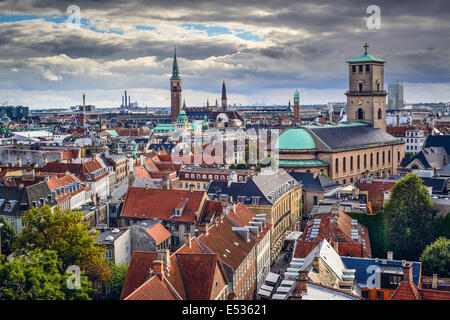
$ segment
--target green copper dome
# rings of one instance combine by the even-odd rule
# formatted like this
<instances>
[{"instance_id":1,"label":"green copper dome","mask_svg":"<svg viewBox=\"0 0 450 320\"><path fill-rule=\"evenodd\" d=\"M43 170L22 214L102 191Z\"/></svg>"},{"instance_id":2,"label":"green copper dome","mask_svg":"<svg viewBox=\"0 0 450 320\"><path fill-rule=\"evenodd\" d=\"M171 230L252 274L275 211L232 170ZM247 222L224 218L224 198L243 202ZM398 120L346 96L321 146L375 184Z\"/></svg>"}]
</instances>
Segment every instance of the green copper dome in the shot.
<instances>
[{"instance_id":1,"label":"green copper dome","mask_svg":"<svg viewBox=\"0 0 450 320\"><path fill-rule=\"evenodd\" d=\"M187 123L188 121L188 117L187 119L186 112L183 110L181 110L177 119L177 123Z\"/></svg>"},{"instance_id":2,"label":"green copper dome","mask_svg":"<svg viewBox=\"0 0 450 320\"><path fill-rule=\"evenodd\" d=\"M364 54L356 58L349 60L346 61L349 63L366 62L380 62L384 63L385 61L385 60L372 56L368 54Z\"/></svg>"},{"instance_id":3,"label":"green copper dome","mask_svg":"<svg viewBox=\"0 0 450 320\"><path fill-rule=\"evenodd\" d=\"M304 129L301 128L297 129L291 129L287 130L281 134L277 142L275 147L281 150L307 150L316 149L316 144L313 138L310 133L309 133Z\"/></svg>"}]
</instances>

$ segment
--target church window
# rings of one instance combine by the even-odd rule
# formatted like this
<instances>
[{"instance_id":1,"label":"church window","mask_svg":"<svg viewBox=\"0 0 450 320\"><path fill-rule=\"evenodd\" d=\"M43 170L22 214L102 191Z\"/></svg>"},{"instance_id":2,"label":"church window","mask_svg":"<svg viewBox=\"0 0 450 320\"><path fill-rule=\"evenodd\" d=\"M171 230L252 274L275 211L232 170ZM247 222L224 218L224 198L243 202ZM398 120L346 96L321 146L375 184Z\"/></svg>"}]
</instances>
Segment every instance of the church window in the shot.
<instances>
[{"instance_id":1,"label":"church window","mask_svg":"<svg viewBox=\"0 0 450 320\"><path fill-rule=\"evenodd\" d=\"M382 119L382 111L380 107L378 110L378 119Z\"/></svg>"},{"instance_id":2,"label":"church window","mask_svg":"<svg viewBox=\"0 0 450 320\"><path fill-rule=\"evenodd\" d=\"M392 162L391 161L391 153L389 149L388 154L388 163Z\"/></svg>"},{"instance_id":3,"label":"church window","mask_svg":"<svg viewBox=\"0 0 450 320\"><path fill-rule=\"evenodd\" d=\"M368 155L364 154L364 168L368 167L367 166L367 156Z\"/></svg>"},{"instance_id":4,"label":"church window","mask_svg":"<svg viewBox=\"0 0 450 320\"><path fill-rule=\"evenodd\" d=\"M338 166L339 168L339 163L337 158L335 161L335 170L337 174L339 171Z\"/></svg>"},{"instance_id":5,"label":"church window","mask_svg":"<svg viewBox=\"0 0 450 320\"><path fill-rule=\"evenodd\" d=\"M350 159L350 170L353 170L353 156L351 156Z\"/></svg>"},{"instance_id":6,"label":"church window","mask_svg":"<svg viewBox=\"0 0 450 320\"><path fill-rule=\"evenodd\" d=\"M360 120L364 119L364 113L362 109L360 107L357 112L357 119Z\"/></svg>"},{"instance_id":7,"label":"church window","mask_svg":"<svg viewBox=\"0 0 450 320\"><path fill-rule=\"evenodd\" d=\"M357 169L360 169L360 155L358 155L357 158Z\"/></svg>"},{"instance_id":8,"label":"church window","mask_svg":"<svg viewBox=\"0 0 450 320\"><path fill-rule=\"evenodd\" d=\"M385 164L385 151L383 151L382 154L382 163Z\"/></svg>"},{"instance_id":9,"label":"church window","mask_svg":"<svg viewBox=\"0 0 450 320\"><path fill-rule=\"evenodd\" d=\"M347 171L346 170L346 157L344 157L343 160L343 172Z\"/></svg>"},{"instance_id":10,"label":"church window","mask_svg":"<svg viewBox=\"0 0 450 320\"><path fill-rule=\"evenodd\" d=\"M376 155L376 165L379 165L379 152L377 152Z\"/></svg>"},{"instance_id":11,"label":"church window","mask_svg":"<svg viewBox=\"0 0 450 320\"><path fill-rule=\"evenodd\" d=\"M373 153L371 153L370 156L370 167L373 167Z\"/></svg>"}]
</instances>

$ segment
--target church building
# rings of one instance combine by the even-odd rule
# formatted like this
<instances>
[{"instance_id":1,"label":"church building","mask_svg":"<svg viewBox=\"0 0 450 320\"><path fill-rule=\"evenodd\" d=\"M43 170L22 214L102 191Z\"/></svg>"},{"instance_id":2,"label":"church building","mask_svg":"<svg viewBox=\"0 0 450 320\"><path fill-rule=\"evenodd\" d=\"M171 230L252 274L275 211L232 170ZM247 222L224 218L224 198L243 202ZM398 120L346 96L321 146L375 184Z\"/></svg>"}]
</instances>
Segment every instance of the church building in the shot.
<instances>
[{"instance_id":1,"label":"church building","mask_svg":"<svg viewBox=\"0 0 450 320\"><path fill-rule=\"evenodd\" d=\"M289 171L320 173L326 173L328 177L341 184L349 184L360 178L387 176L396 174L404 155L404 142L395 138L386 132L386 92L383 85L384 67L384 60L372 56L367 53L368 44L364 46L365 52L361 56L347 61L349 68L349 89L346 93L347 99L347 122L309 125L301 126L283 131L275 145L279 150L279 166Z\"/></svg>"}]
</instances>

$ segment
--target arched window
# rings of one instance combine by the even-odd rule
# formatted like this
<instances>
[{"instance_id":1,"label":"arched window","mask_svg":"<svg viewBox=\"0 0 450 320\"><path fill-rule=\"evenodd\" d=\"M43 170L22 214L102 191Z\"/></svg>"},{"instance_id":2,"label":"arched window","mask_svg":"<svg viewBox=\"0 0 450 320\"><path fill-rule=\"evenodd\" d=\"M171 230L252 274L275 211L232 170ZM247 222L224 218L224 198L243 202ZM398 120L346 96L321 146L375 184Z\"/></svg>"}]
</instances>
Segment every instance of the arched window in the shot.
<instances>
[{"instance_id":1,"label":"arched window","mask_svg":"<svg viewBox=\"0 0 450 320\"><path fill-rule=\"evenodd\" d=\"M363 83L361 82L358 83L359 92L363 92Z\"/></svg>"},{"instance_id":2,"label":"arched window","mask_svg":"<svg viewBox=\"0 0 450 320\"><path fill-rule=\"evenodd\" d=\"M391 161L391 153L389 149L388 154L388 163L392 162Z\"/></svg>"},{"instance_id":3,"label":"arched window","mask_svg":"<svg viewBox=\"0 0 450 320\"><path fill-rule=\"evenodd\" d=\"M357 112L357 119L360 120L364 119L364 113L362 109L360 107Z\"/></svg>"},{"instance_id":4,"label":"arched window","mask_svg":"<svg viewBox=\"0 0 450 320\"><path fill-rule=\"evenodd\" d=\"M343 160L343 172L347 171L346 170L346 157L344 157Z\"/></svg>"},{"instance_id":5,"label":"arched window","mask_svg":"<svg viewBox=\"0 0 450 320\"><path fill-rule=\"evenodd\" d=\"M382 111L380 107L378 110L378 119L382 119Z\"/></svg>"},{"instance_id":6,"label":"arched window","mask_svg":"<svg viewBox=\"0 0 450 320\"><path fill-rule=\"evenodd\" d=\"M339 168L338 170L339 167L338 160L337 158L335 161L335 171L336 173L339 172Z\"/></svg>"},{"instance_id":7,"label":"arched window","mask_svg":"<svg viewBox=\"0 0 450 320\"><path fill-rule=\"evenodd\" d=\"M367 156L368 155L364 154L364 168L367 168Z\"/></svg>"},{"instance_id":8,"label":"arched window","mask_svg":"<svg viewBox=\"0 0 450 320\"><path fill-rule=\"evenodd\" d=\"M353 156L351 156L350 159L350 170L353 170Z\"/></svg>"},{"instance_id":9,"label":"arched window","mask_svg":"<svg viewBox=\"0 0 450 320\"><path fill-rule=\"evenodd\" d=\"M376 155L376 165L379 165L379 152L377 152Z\"/></svg>"},{"instance_id":10,"label":"arched window","mask_svg":"<svg viewBox=\"0 0 450 320\"><path fill-rule=\"evenodd\" d=\"M385 151L383 151L382 154L382 164L385 164Z\"/></svg>"},{"instance_id":11,"label":"arched window","mask_svg":"<svg viewBox=\"0 0 450 320\"><path fill-rule=\"evenodd\" d=\"M357 169L360 169L360 155L358 155L357 158Z\"/></svg>"}]
</instances>

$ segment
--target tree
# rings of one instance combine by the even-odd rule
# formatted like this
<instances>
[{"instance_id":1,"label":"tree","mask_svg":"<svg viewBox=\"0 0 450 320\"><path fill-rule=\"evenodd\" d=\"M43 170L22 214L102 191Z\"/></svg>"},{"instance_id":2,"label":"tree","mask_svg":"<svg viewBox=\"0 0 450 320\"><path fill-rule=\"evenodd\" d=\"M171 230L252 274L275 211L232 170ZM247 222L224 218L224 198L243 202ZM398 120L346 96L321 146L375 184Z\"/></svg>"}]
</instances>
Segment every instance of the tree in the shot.
<instances>
[{"instance_id":1,"label":"tree","mask_svg":"<svg viewBox=\"0 0 450 320\"><path fill-rule=\"evenodd\" d=\"M61 274L59 270L60 262L55 251L48 250L42 251L38 249L32 251L26 256L20 256L15 258L11 261L0 265L0 300L55 300L78 299L89 299L88 293L91 293L90 284L85 276L80 276L80 288L70 290L67 286L67 280L70 274Z\"/></svg>"},{"instance_id":2,"label":"tree","mask_svg":"<svg viewBox=\"0 0 450 320\"><path fill-rule=\"evenodd\" d=\"M126 276L128 269L128 264L124 263L121 263L117 264L111 264L110 266L111 272L111 276L109 280L106 284L107 287L109 287L109 299L116 300L118 300L120 297L122 289Z\"/></svg>"},{"instance_id":3,"label":"tree","mask_svg":"<svg viewBox=\"0 0 450 320\"><path fill-rule=\"evenodd\" d=\"M3 224L3 227L0 228L1 242L1 254L7 256L12 253L13 249L13 244L16 238L16 234L14 229L11 225L6 219L5 217L1 216L0 217L0 225Z\"/></svg>"},{"instance_id":4,"label":"tree","mask_svg":"<svg viewBox=\"0 0 450 320\"><path fill-rule=\"evenodd\" d=\"M433 208L433 203L426 187L422 183L421 178L414 174L409 174L397 182L392 189L390 198L385 204L383 212L386 216L387 224L386 228L388 244L390 248L398 259L418 260L425 247L435 239L435 219L436 212Z\"/></svg>"},{"instance_id":5,"label":"tree","mask_svg":"<svg viewBox=\"0 0 450 320\"><path fill-rule=\"evenodd\" d=\"M63 213L58 206L53 211L48 205L40 208L27 211L22 218L27 223L18 238L16 247L19 253L24 255L36 248L44 250L52 250L56 251L61 262L60 271L63 272L71 265L75 265L79 266L81 270L85 271L90 281L94 283L98 281L106 281L110 275L110 271L105 259L105 248L96 244L98 236L98 231L89 229L88 223L82 221L82 213L78 211L73 211L67 210Z\"/></svg>"},{"instance_id":6,"label":"tree","mask_svg":"<svg viewBox=\"0 0 450 320\"><path fill-rule=\"evenodd\" d=\"M432 276L432 274L438 274L439 277L450 277L450 239L444 237L440 237L434 242L426 247L421 256L420 259L423 265L423 272L425 275Z\"/></svg>"}]
</instances>

